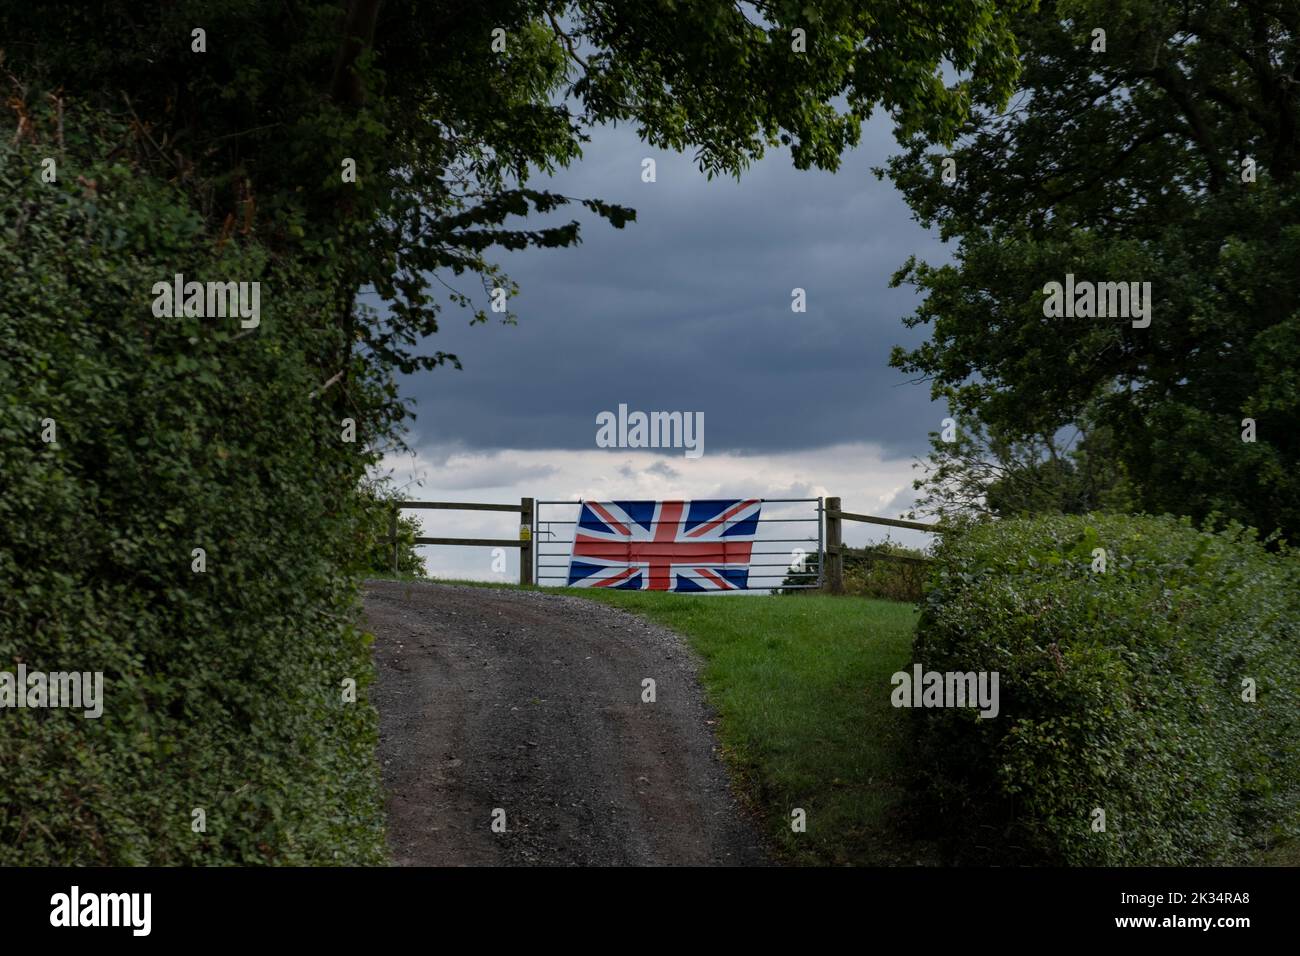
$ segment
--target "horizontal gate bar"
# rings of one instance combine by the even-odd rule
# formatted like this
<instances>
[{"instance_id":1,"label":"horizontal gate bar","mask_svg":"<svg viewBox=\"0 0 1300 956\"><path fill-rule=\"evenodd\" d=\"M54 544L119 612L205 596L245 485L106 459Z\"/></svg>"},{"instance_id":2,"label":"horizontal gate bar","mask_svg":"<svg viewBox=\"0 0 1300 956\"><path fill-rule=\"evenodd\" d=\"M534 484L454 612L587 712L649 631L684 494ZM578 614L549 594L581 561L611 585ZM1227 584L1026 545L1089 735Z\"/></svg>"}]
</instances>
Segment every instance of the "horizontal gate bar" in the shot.
<instances>
[{"instance_id":1,"label":"horizontal gate bar","mask_svg":"<svg viewBox=\"0 0 1300 956\"><path fill-rule=\"evenodd\" d=\"M736 525L752 521L757 523L762 522L788 523L803 522L818 522L819 518L783 518L762 517L755 519L727 519L727 524ZM554 525L552 524L569 525L578 524L578 520L539 519L539 524ZM660 519L652 519L644 524L655 525L665 523L677 524L678 521L665 522Z\"/></svg>"},{"instance_id":2,"label":"horizontal gate bar","mask_svg":"<svg viewBox=\"0 0 1300 956\"><path fill-rule=\"evenodd\" d=\"M786 563L761 563L753 562L746 565L749 567L772 567L790 569L790 565ZM547 568L569 568L568 563L540 563L536 566ZM812 571L795 571L791 570L790 574L815 574L818 572Z\"/></svg>"},{"instance_id":3,"label":"horizontal gate bar","mask_svg":"<svg viewBox=\"0 0 1300 956\"><path fill-rule=\"evenodd\" d=\"M782 567L782 570L778 572L771 572L751 573L749 577L782 577L789 576L793 577L804 576L815 576L819 573L811 570L797 571L778 565L760 565L757 567ZM557 569L563 568L567 569L568 565L543 564L538 567ZM552 575L562 577L565 575ZM753 564L749 567L755 567ZM636 569L640 571L645 569Z\"/></svg>"},{"instance_id":4,"label":"horizontal gate bar","mask_svg":"<svg viewBox=\"0 0 1300 956\"><path fill-rule=\"evenodd\" d=\"M738 551L738 545L751 544L765 544L783 541L788 538L763 538L758 541L739 541L732 545ZM569 553L569 548L563 548L559 550L544 551L538 548L537 554L542 557L553 558ZM750 554L758 555L789 554L794 548L781 548L774 551L750 551ZM793 540L806 545L813 545L809 552L816 550L816 537L800 537ZM545 541L550 545L572 545L573 541ZM651 545L655 541L638 541L633 544ZM618 544L614 540L607 543L611 545Z\"/></svg>"},{"instance_id":5,"label":"horizontal gate bar","mask_svg":"<svg viewBox=\"0 0 1300 956\"><path fill-rule=\"evenodd\" d=\"M749 587L736 589L753 591L816 590L822 585L824 572L819 561L817 568L800 571L791 568L791 553L802 548L815 560L823 553L824 499L817 497L756 499L765 504L811 504L813 508L784 517L782 508L773 508L757 517L723 519L722 527L735 527L747 520L772 524L816 524L817 528L807 528L808 536L770 538L750 534L742 541L722 537L714 541L729 551L728 545L751 547L747 564ZM546 508L565 506L577 509L589 501L614 501L608 497L577 500L536 500L533 551L536 559L537 581L551 587L567 585L574 545L584 535L580 526L581 513L569 512L573 518L552 518ZM678 524L652 518L642 525L651 529L661 529L664 524ZM756 561L759 556L778 557L776 562ZM796 534L803 529L788 529ZM620 500L649 500L630 498Z\"/></svg>"},{"instance_id":6,"label":"horizontal gate bar","mask_svg":"<svg viewBox=\"0 0 1300 956\"><path fill-rule=\"evenodd\" d=\"M793 503L807 501L823 501L819 498L753 498L748 501L760 501L767 505L785 505L785 503ZM610 498L587 498L582 501L537 501L538 505L584 505L589 501L610 501ZM677 501L732 501L732 498L677 498ZM664 498L623 498L623 501L664 501ZM739 501L747 501L744 497ZM666 500L673 501L673 497Z\"/></svg>"},{"instance_id":7,"label":"horizontal gate bar","mask_svg":"<svg viewBox=\"0 0 1300 956\"><path fill-rule=\"evenodd\" d=\"M779 549L775 550L752 550L751 555L758 556L788 555L793 549ZM543 550L539 547L537 553L542 556L557 556L569 554L571 548L565 547L555 550ZM560 545L572 545L572 541L547 541L540 544L555 546ZM796 539L803 543L814 546L813 551L818 543L816 539ZM746 543L767 543L770 539L763 539L756 542L743 542L733 543L737 546ZM642 544L649 544L654 542L636 542Z\"/></svg>"},{"instance_id":8,"label":"horizontal gate bar","mask_svg":"<svg viewBox=\"0 0 1300 956\"><path fill-rule=\"evenodd\" d=\"M483 546L523 548L526 543L512 539L491 539L440 537L415 537L414 544Z\"/></svg>"},{"instance_id":9,"label":"horizontal gate bar","mask_svg":"<svg viewBox=\"0 0 1300 956\"><path fill-rule=\"evenodd\" d=\"M398 509L466 510L509 512L522 513L522 505L515 504L479 503L457 502L431 502L403 501L398 503Z\"/></svg>"},{"instance_id":10,"label":"horizontal gate bar","mask_svg":"<svg viewBox=\"0 0 1300 956\"><path fill-rule=\"evenodd\" d=\"M754 590L764 590L782 588L814 588L820 586L816 584L775 584L771 585L762 585L757 588L748 588ZM559 580L563 581L567 580L567 575L539 574L536 579ZM777 575L768 575L772 578L779 579L783 576ZM755 576L751 575L751 578L763 576ZM746 590L738 588L735 590Z\"/></svg>"}]
</instances>

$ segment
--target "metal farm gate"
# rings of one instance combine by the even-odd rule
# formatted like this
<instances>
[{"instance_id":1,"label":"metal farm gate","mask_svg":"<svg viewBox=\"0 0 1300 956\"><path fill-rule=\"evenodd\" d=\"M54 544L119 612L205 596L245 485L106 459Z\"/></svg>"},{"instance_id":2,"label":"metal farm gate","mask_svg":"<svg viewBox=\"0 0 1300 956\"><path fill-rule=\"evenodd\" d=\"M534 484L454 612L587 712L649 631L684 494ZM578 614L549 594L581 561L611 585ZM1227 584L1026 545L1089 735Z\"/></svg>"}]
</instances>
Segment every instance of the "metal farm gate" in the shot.
<instances>
[{"instance_id":1,"label":"metal farm gate","mask_svg":"<svg viewBox=\"0 0 1300 956\"><path fill-rule=\"evenodd\" d=\"M814 589L822 587L825 570L825 504L822 498L763 498L758 520L759 530L752 543L746 590L793 589ZM533 517L532 540L533 580L541 586L565 586L583 500L537 500ZM788 578L799 583L782 584Z\"/></svg>"}]
</instances>

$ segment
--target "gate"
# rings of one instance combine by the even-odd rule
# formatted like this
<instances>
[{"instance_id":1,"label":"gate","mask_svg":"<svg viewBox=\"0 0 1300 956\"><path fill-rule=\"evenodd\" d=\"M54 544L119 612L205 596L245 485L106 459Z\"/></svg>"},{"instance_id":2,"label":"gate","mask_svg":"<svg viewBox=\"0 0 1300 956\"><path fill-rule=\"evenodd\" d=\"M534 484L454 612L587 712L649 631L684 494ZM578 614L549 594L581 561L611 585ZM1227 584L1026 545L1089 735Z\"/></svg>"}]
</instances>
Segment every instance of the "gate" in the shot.
<instances>
[{"instance_id":1,"label":"gate","mask_svg":"<svg viewBox=\"0 0 1300 956\"><path fill-rule=\"evenodd\" d=\"M822 498L763 498L758 524L759 533L752 543L748 590L793 589L816 589L822 586L825 566L824 555L825 506ZM542 586L564 586L583 500L538 500L535 504L532 557L535 563L533 581ZM788 578L798 583L782 584Z\"/></svg>"}]
</instances>

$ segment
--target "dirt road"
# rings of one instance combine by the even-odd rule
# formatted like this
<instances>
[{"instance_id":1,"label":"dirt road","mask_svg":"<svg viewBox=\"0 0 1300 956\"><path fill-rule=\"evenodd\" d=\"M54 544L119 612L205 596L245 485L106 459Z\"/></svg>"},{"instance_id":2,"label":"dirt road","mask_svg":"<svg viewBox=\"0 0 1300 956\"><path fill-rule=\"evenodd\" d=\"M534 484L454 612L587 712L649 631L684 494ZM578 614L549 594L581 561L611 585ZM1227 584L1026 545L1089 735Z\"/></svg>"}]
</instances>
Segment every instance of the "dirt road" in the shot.
<instances>
[{"instance_id":1,"label":"dirt road","mask_svg":"<svg viewBox=\"0 0 1300 956\"><path fill-rule=\"evenodd\" d=\"M390 848L398 865L649 865L762 864L766 859L756 832L738 808L717 755L710 712L696 680L697 662L677 635L619 610L560 595L446 585L369 581L365 591L365 612L376 637L375 651L379 680L373 695L381 720L380 754L387 791ZM655 680L656 703L642 702L643 678ZM504 810L505 833L493 833L494 810Z\"/></svg>"}]
</instances>

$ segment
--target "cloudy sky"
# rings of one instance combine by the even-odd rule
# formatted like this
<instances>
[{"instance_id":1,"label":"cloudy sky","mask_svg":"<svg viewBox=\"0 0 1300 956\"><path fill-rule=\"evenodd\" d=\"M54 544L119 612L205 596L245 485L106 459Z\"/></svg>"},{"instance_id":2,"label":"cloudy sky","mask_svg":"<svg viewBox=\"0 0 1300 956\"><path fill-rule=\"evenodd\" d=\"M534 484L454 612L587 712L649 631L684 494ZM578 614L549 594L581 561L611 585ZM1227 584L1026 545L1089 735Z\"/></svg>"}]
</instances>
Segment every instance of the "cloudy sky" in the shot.
<instances>
[{"instance_id":1,"label":"cloudy sky","mask_svg":"<svg viewBox=\"0 0 1300 956\"><path fill-rule=\"evenodd\" d=\"M947 257L936 237L915 223L897 191L869 172L895 149L888 119L877 115L836 174L794 170L786 150L774 151L736 180L705 178L690 156L650 149L627 127L596 129L581 161L539 185L576 197L596 197L636 208L638 220L619 231L574 205L552 219L582 221L582 244L576 248L502 253L497 258L522 289L510 304L519 324L468 325L468 315L449 308L428 348L456 353L465 369L444 368L403 379L403 393L414 400L417 417L407 438L415 454L389 456L383 466L411 499L516 502L522 496L559 500L629 498L840 495L846 509L894 517L911 506L914 463L946 412L887 362L891 346L915 344L924 334L901 325L917 300L910 288L889 289L889 277L912 252L934 263ZM597 414L624 404L629 410L703 412L703 456L687 459L682 449L645 450L596 447ZM430 572L439 577L515 579L518 557L511 551L505 572L494 572L487 548L423 548ZM514 537L517 529L507 513L423 512L427 535ZM851 523L845 533L850 544L880 539L882 530ZM794 288L806 289L807 313L790 310ZM656 182L642 182L642 160L655 159ZM457 286L486 305L488 299L468 280ZM928 536L901 532L893 538L922 544Z\"/></svg>"}]
</instances>

